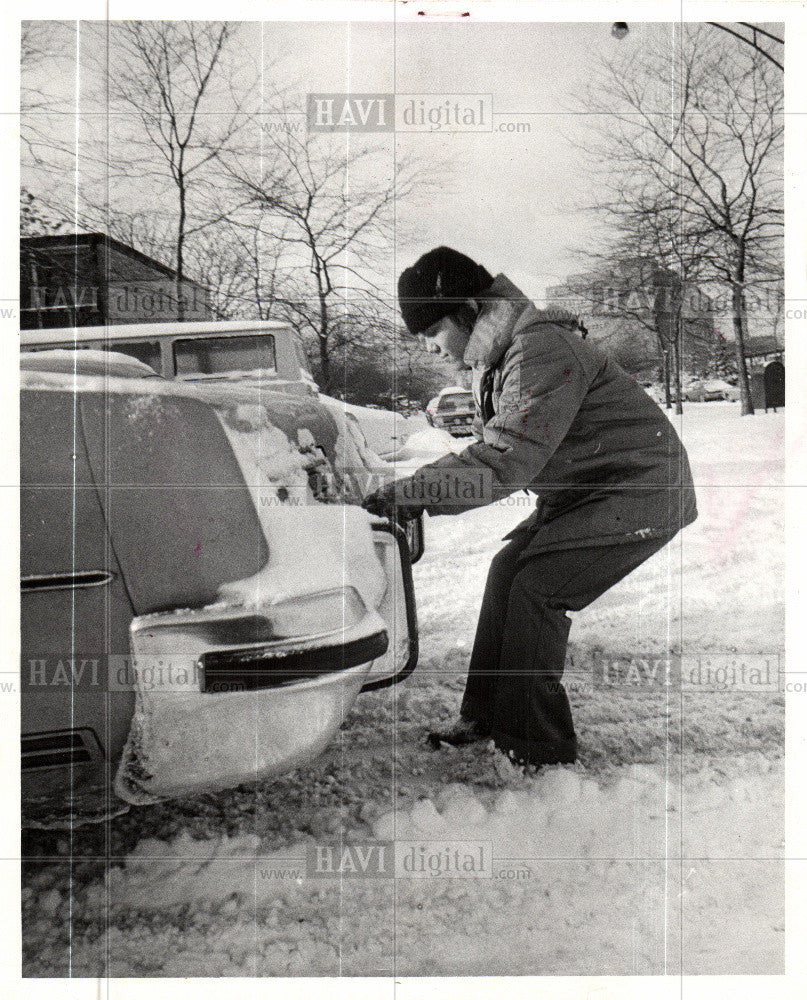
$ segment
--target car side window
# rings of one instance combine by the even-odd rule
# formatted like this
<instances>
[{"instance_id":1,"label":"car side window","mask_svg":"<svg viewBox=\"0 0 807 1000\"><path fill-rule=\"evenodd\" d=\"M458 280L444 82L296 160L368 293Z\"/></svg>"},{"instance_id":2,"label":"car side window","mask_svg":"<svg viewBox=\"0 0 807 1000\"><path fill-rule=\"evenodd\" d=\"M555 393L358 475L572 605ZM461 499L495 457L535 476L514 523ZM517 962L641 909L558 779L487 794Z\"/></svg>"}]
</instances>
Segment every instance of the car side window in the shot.
<instances>
[{"instance_id":1,"label":"car side window","mask_svg":"<svg viewBox=\"0 0 807 1000\"><path fill-rule=\"evenodd\" d=\"M160 345L158 341L138 340L131 341L112 341L108 342L109 349L129 356L152 367L157 372L161 372L161 362Z\"/></svg>"},{"instance_id":2,"label":"car side window","mask_svg":"<svg viewBox=\"0 0 807 1000\"><path fill-rule=\"evenodd\" d=\"M254 335L175 339L173 346L177 376L201 374L212 375L233 372L261 370L276 370L276 361L274 336L266 334Z\"/></svg>"}]
</instances>

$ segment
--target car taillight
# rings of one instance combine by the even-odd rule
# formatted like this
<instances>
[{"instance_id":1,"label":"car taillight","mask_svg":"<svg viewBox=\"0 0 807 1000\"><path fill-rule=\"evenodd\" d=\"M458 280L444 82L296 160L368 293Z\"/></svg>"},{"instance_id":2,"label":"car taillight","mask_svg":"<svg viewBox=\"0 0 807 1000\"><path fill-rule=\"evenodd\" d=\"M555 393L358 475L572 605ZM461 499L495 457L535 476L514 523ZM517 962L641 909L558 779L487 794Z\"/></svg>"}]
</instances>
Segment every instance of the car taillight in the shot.
<instances>
[{"instance_id":1,"label":"car taillight","mask_svg":"<svg viewBox=\"0 0 807 1000\"><path fill-rule=\"evenodd\" d=\"M141 661L171 657L191 666L204 652L236 646L240 648L301 638L312 639L341 631L359 623L367 612L361 598L354 588L348 587L302 596L286 601L262 602L258 593L250 604L224 601L198 609L185 609L134 618L131 629L133 655Z\"/></svg>"}]
</instances>

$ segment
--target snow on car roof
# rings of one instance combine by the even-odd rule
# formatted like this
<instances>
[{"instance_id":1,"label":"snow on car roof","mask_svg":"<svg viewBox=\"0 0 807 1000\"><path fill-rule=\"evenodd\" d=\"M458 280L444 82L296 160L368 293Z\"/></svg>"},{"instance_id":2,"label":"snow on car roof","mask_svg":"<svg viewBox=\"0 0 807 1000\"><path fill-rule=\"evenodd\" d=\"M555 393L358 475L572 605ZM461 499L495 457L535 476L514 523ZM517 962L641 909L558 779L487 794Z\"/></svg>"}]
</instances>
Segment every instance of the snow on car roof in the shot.
<instances>
[{"instance_id":1,"label":"snow on car roof","mask_svg":"<svg viewBox=\"0 0 807 1000\"><path fill-rule=\"evenodd\" d=\"M215 406L230 405L243 402L262 403L289 413L296 413L302 406L311 405L310 400L279 390L273 391L262 386L227 382L225 386L167 380L160 377L144 379L141 374L130 376L115 374L85 374L79 370L59 371L30 370L23 367L20 373L21 389L72 392L91 392L175 396L180 396L203 400ZM109 352L82 352L60 352L66 355L96 353L109 358ZM133 359L123 355L126 359L134 363ZM25 357L37 357L34 353Z\"/></svg>"},{"instance_id":2,"label":"snow on car roof","mask_svg":"<svg viewBox=\"0 0 807 1000\"><path fill-rule=\"evenodd\" d=\"M50 343L127 340L165 336L179 337L206 334L212 336L264 331L268 333L292 328L282 321L270 320L238 320L232 321L209 321L126 324L117 324L109 326L95 326L37 329L25 329L20 332L22 345Z\"/></svg>"},{"instance_id":3,"label":"snow on car roof","mask_svg":"<svg viewBox=\"0 0 807 1000\"><path fill-rule=\"evenodd\" d=\"M181 390L176 383L158 377L145 379L141 375L133 376L123 376L115 374L83 374L80 370L68 371L31 370L22 368L20 375L20 387L24 390L41 390L71 392L95 392L175 396L192 394Z\"/></svg>"},{"instance_id":4,"label":"snow on car roof","mask_svg":"<svg viewBox=\"0 0 807 1000\"><path fill-rule=\"evenodd\" d=\"M151 366L125 353L91 349L72 350L62 349L21 353L20 362L21 369L27 371L45 371L57 373L131 377L161 377Z\"/></svg>"}]
</instances>

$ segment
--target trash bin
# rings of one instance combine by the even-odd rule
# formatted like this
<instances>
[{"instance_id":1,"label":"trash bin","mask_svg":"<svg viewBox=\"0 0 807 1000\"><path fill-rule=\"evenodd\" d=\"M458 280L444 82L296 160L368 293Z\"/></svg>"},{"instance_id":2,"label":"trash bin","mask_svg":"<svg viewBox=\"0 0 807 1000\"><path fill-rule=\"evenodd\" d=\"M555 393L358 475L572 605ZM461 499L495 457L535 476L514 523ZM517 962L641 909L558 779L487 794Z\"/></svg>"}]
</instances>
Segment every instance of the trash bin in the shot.
<instances>
[{"instance_id":1,"label":"trash bin","mask_svg":"<svg viewBox=\"0 0 807 1000\"><path fill-rule=\"evenodd\" d=\"M755 409L776 409L785 405L785 371L784 364L780 361L772 361L763 368L750 372L749 377L752 404Z\"/></svg>"},{"instance_id":2,"label":"trash bin","mask_svg":"<svg viewBox=\"0 0 807 1000\"><path fill-rule=\"evenodd\" d=\"M783 362L774 360L765 366L764 373L765 403L766 408L772 408L785 407L785 368Z\"/></svg>"}]
</instances>

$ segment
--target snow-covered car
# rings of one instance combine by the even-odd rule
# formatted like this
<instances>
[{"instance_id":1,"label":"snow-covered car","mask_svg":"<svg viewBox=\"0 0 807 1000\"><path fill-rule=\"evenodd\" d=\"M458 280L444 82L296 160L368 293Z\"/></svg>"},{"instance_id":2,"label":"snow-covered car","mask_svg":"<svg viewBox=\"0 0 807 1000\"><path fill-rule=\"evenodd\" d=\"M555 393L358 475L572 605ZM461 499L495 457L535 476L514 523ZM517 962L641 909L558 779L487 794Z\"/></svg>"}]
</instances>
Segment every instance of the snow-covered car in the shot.
<instances>
[{"instance_id":1,"label":"snow-covered car","mask_svg":"<svg viewBox=\"0 0 807 1000\"><path fill-rule=\"evenodd\" d=\"M174 323L147 323L89 327L29 329L21 331L21 351L26 352L62 350L105 350L127 355L148 366L167 379L186 381L238 381L256 383L278 390L315 395L318 389L311 375L304 349L297 334L291 326L279 321L238 321L205 321Z\"/></svg>"},{"instance_id":2,"label":"snow-covered car","mask_svg":"<svg viewBox=\"0 0 807 1000\"><path fill-rule=\"evenodd\" d=\"M719 399L737 402L740 397L739 388L721 379L711 379L704 382L704 392L706 400Z\"/></svg>"},{"instance_id":3,"label":"snow-covered car","mask_svg":"<svg viewBox=\"0 0 807 1000\"><path fill-rule=\"evenodd\" d=\"M320 393L318 398L327 407L351 422L362 434L367 447L383 458L391 456L404 445L412 434L425 429L428 425L427 419L421 414L408 415L397 411L374 407L367 407L349 403Z\"/></svg>"},{"instance_id":4,"label":"snow-covered car","mask_svg":"<svg viewBox=\"0 0 807 1000\"><path fill-rule=\"evenodd\" d=\"M22 354L21 384L22 778L27 813L67 806L75 813L104 806L113 793L128 803L146 803L271 777L310 760L328 744L360 692L402 680L417 664L417 627L410 559L403 530L359 508L361 470L372 476L354 439L314 397L215 384L168 382L113 354L101 359L79 350L72 357Z\"/></svg>"},{"instance_id":5,"label":"snow-covered car","mask_svg":"<svg viewBox=\"0 0 807 1000\"><path fill-rule=\"evenodd\" d=\"M705 380L697 379L689 382L683 391L684 400L698 402L725 400L737 401L739 397L739 389L720 379L713 379Z\"/></svg>"},{"instance_id":6,"label":"snow-covered car","mask_svg":"<svg viewBox=\"0 0 807 1000\"><path fill-rule=\"evenodd\" d=\"M318 396L326 407L350 414L361 428L368 446L381 456L395 452L412 432L423 428L425 421L422 416L408 416L391 411L349 404L320 393L314 380L299 336L291 326L283 322L238 320L173 323L147 323L89 327L30 329L20 331L21 350L26 353L81 350L97 354L104 351L128 356L167 379L197 384L216 383L228 385L242 384L300 395Z\"/></svg>"},{"instance_id":7,"label":"snow-covered car","mask_svg":"<svg viewBox=\"0 0 807 1000\"><path fill-rule=\"evenodd\" d=\"M462 387L447 387L427 403L426 412L427 419L432 426L439 429L444 429L456 436L470 435L475 411L473 396L469 390Z\"/></svg>"}]
</instances>

